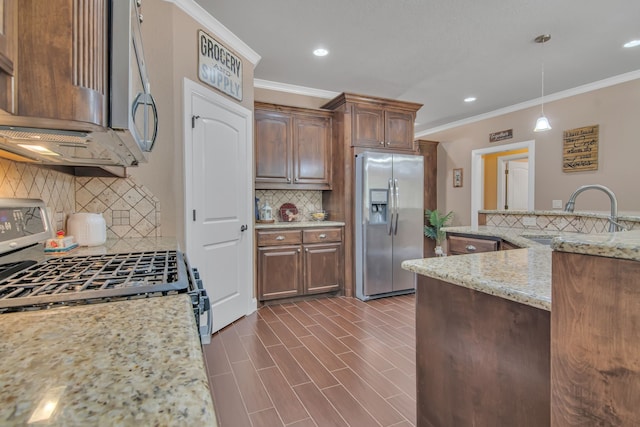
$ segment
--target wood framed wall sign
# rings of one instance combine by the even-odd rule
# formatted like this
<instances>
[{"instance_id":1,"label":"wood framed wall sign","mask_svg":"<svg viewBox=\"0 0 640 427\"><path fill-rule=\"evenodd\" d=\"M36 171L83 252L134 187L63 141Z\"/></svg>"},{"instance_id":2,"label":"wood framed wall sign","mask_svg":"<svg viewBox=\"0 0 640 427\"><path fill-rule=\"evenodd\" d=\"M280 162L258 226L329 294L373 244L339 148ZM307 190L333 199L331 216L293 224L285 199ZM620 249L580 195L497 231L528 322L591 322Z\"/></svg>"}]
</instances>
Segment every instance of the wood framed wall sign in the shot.
<instances>
[{"instance_id":1,"label":"wood framed wall sign","mask_svg":"<svg viewBox=\"0 0 640 427\"><path fill-rule=\"evenodd\" d=\"M575 172L597 170L598 166L599 125L594 125L563 131L563 172Z\"/></svg>"},{"instance_id":2,"label":"wood framed wall sign","mask_svg":"<svg viewBox=\"0 0 640 427\"><path fill-rule=\"evenodd\" d=\"M461 168L456 168L458 169L453 169L453 187L462 187L463 185L463 169Z\"/></svg>"},{"instance_id":3,"label":"wood framed wall sign","mask_svg":"<svg viewBox=\"0 0 640 427\"><path fill-rule=\"evenodd\" d=\"M242 82L243 72L241 59L232 53L224 46L202 30L198 30L198 77L204 83L240 101L242 100Z\"/></svg>"},{"instance_id":4,"label":"wood framed wall sign","mask_svg":"<svg viewBox=\"0 0 640 427\"><path fill-rule=\"evenodd\" d=\"M513 136L513 129L507 129L509 130L504 130L496 132L490 133L489 136L489 142L492 143L504 140L511 139Z\"/></svg>"}]
</instances>

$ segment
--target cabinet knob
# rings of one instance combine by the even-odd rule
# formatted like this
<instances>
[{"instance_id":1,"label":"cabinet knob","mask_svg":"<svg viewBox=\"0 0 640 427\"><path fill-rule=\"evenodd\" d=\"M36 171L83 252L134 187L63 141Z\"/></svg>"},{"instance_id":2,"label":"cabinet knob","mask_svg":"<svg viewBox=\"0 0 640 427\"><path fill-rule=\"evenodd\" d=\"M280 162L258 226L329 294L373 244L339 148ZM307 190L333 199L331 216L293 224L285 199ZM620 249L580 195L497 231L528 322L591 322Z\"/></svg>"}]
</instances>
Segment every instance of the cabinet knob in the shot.
<instances>
[{"instance_id":1,"label":"cabinet knob","mask_svg":"<svg viewBox=\"0 0 640 427\"><path fill-rule=\"evenodd\" d=\"M285 237L280 235L278 236L277 236L275 240L280 241L284 240L285 238Z\"/></svg>"},{"instance_id":2,"label":"cabinet knob","mask_svg":"<svg viewBox=\"0 0 640 427\"><path fill-rule=\"evenodd\" d=\"M298 182L298 177L297 177L293 180L296 182Z\"/></svg>"},{"instance_id":3,"label":"cabinet knob","mask_svg":"<svg viewBox=\"0 0 640 427\"><path fill-rule=\"evenodd\" d=\"M301 251L301 249L298 248L297 251L299 254Z\"/></svg>"},{"instance_id":4,"label":"cabinet knob","mask_svg":"<svg viewBox=\"0 0 640 427\"><path fill-rule=\"evenodd\" d=\"M304 249L306 250L304 251L309 252L309 249L307 248Z\"/></svg>"},{"instance_id":5,"label":"cabinet knob","mask_svg":"<svg viewBox=\"0 0 640 427\"><path fill-rule=\"evenodd\" d=\"M288 184L289 183L291 182L291 178L289 176L287 179Z\"/></svg>"},{"instance_id":6,"label":"cabinet knob","mask_svg":"<svg viewBox=\"0 0 640 427\"><path fill-rule=\"evenodd\" d=\"M318 237L321 239L325 239L327 237L326 234L322 233L324 234L320 234Z\"/></svg>"},{"instance_id":7,"label":"cabinet knob","mask_svg":"<svg viewBox=\"0 0 640 427\"><path fill-rule=\"evenodd\" d=\"M472 245L468 245L464 248L468 251L473 252L471 251L476 251L476 247Z\"/></svg>"},{"instance_id":8,"label":"cabinet knob","mask_svg":"<svg viewBox=\"0 0 640 427\"><path fill-rule=\"evenodd\" d=\"M384 146L385 142L384 144L384 141L380 141L380 145Z\"/></svg>"}]
</instances>

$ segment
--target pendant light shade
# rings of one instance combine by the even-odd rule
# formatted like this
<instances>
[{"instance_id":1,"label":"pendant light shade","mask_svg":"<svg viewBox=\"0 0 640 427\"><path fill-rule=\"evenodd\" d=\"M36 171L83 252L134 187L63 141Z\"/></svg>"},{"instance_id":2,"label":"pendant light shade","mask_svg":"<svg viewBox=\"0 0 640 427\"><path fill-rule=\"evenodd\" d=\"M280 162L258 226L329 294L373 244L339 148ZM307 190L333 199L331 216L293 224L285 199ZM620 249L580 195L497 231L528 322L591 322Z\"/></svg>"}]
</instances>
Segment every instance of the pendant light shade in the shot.
<instances>
[{"instance_id":1,"label":"pendant light shade","mask_svg":"<svg viewBox=\"0 0 640 427\"><path fill-rule=\"evenodd\" d=\"M535 127L533 132L537 132L546 131L552 129L548 120L544 114L544 62L542 63L541 82L541 116L537 119ZM545 34L539 36L535 38L535 42L538 43L543 44L549 41L551 37L549 34Z\"/></svg>"},{"instance_id":2,"label":"pendant light shade","mask_svg":"<svg viewBox=\"0 0 640 427\"><path fill-rule=\"evenodd\" d=\"M543 115L537 119L536 124L534 130L536 132L551 130L552 129L547 118Z\"/></svg>"}]
</instances>

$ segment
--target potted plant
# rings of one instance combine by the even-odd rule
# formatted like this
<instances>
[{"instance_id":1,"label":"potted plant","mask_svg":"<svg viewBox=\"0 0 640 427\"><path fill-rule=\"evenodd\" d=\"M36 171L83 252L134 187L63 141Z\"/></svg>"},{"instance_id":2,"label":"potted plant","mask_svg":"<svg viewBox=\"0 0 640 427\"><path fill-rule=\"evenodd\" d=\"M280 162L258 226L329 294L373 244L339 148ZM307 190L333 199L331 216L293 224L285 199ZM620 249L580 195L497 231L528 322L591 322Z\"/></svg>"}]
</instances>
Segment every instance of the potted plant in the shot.
<instances>
[{"instance_id":1,"label":"potted plant","mask_svg":"<svg viewBox=\"0 0 640 427\"><path fill-rule=\"evenodd\" d=\"M446 236L446 232L442 228L446 226L452 219L453 215L453 211L448 212L446 215L441 214L438 210L427 210L425 212L425 216L428 220L429 224L424 226L424 235L436 241L436 245L435 250L436 256L445 256L445 255L442 249L442 244Z\"/></svg>"}]
</instances>

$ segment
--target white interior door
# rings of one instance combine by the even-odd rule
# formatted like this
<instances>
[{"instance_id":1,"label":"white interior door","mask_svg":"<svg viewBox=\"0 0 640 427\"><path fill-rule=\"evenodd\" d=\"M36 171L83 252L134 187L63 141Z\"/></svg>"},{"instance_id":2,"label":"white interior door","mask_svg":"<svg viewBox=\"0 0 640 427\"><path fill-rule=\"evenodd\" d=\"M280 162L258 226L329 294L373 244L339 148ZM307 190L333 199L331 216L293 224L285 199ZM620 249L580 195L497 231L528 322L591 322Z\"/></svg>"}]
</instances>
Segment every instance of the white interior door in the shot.
<instances>
[{"instance_id":1,"label":"white interior door","mask_svg":"<svg viewBox=\"0 0 640 427\"><path fill-rule=\"evenodd\" d=\"M187 254L192 265L198 268L211 301L213 314L213 330L216 331L254 310L256 305L253 295L253 238L253 210L251 184L252 144L252 115L250 111L193 82L185 80L185 114L186 236Z\"/></svg>"},{"instance_id":2,"label":"white interior door","mask_svg":"<svg viewBox=\"0 0 640 427\"><path fill-rule=\"evenodd\" d=\"M498 185L497 194L498 204L497 208L501 210L528 210L529 188L528 182L529 178L529 169L528 154L518 154L514 155L503 156L498 158L498 177L497 181Z\"/></svg>"}]
</instances>

